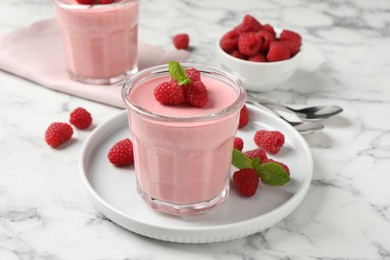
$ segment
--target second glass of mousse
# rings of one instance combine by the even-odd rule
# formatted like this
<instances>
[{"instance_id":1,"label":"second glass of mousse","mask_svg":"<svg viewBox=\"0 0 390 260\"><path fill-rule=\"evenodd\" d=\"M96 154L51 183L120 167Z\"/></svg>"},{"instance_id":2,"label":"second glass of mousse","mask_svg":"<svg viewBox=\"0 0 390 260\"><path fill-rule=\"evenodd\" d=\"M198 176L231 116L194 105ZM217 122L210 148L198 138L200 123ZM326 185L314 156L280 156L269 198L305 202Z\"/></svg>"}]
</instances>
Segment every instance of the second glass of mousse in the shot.
<instances>
[{"instance_id":1,"label":"second glass of mousse","mask_svg":"<svg viewBox=\"0 0 390 260\"><path fill-rule=\"evenodd\" d=\"M84 83L109 85L125 79L128 75L132 75L136 73L138 69L137 60L137 38L138 16L138 0L117 0L110 4L101 4L97 1L91 5L80 4L75 0L52 0L55 6L57 20L61 28L62 34L65 59L67 69L73 79Z\"/></svg>"}]
</instances>

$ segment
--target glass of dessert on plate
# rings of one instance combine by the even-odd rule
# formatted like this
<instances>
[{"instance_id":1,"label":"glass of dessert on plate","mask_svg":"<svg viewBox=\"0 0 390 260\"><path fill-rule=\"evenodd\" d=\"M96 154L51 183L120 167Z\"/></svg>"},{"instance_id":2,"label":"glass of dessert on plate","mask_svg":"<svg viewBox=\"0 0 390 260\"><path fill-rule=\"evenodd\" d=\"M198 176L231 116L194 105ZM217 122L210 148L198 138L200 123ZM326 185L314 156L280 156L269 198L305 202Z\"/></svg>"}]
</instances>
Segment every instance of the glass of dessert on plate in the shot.
<instances>
[{"instance_id":1,"label":"glass of dessert on plate","mask_svg":"<svg viewBox=\"0 0 390 260\"><path fill-rule=\"evenodd\" d=\"M196 64L181 64L173 61L166 65L153 67L140 72L128 80L123 87L122 94L128 109L128 121L134 147L134 158L138 192L149 205L159 211L179 216L196 214L206 212L224 201L228 195L229 189L233 143L238 127L239 113L245 102L246 93L242 84L234 75L213 67Z\"/></svg>"}]
</instances>

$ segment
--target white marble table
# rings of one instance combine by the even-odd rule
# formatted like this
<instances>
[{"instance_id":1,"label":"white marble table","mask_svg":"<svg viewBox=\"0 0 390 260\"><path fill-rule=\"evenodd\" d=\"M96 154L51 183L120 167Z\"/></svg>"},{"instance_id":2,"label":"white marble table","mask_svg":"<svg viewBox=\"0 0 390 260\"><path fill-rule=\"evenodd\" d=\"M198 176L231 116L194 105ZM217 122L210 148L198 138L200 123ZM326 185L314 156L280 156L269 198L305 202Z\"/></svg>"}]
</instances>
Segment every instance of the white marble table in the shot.
<instances>
[{"instance_id":1,"label":"white marble table","mask_svg":"<svg viewBox=\"0 0 390 260\"><path fill-rule=\"evenodd\" d=\"M90 131L77 133L72 144L56 152L45 144L43 136L46 128L53 121L66 121L70 109L81 105L93 112L95 126L119 113L119 109L56 92L1 71L0 80L0 259L257 259L390 259L390 121L387 114L390 110L390 2L386 1L261 1L252 0L242 1L193 1L173 0L165 1L141 0L140 41L171 49L171 36L177 32L188 32L192 37L193 54L191 61L218 66L214 53L214 43L217 36L239 22L243 15L249 13L276 26L294 29L303 35L308 51L303 64L305 69L294 76L292 80L274 91L264 94L268 98L297 105L306 104L334 104L342 106L345 111L339 116L325 121L326 128L321 132L305 137L312 151L315 165L312 185L304 201L289 217L263 232L233 241L202 245L170 243L147 238L130 232L111 222L94 208L81 189L78 168L80 150ZM35 21L54 16L50 1L40 0L19 1L1 0L0 5L0 35Z\"/></svg>"}]
</instances>

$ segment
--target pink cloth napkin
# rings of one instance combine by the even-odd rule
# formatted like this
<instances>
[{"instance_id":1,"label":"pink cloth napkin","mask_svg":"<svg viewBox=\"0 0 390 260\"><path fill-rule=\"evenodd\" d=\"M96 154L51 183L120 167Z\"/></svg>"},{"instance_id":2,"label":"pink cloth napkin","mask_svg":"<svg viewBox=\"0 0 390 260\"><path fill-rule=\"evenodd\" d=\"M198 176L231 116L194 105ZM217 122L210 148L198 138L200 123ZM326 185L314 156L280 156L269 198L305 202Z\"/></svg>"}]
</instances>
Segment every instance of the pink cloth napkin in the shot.
<instances>
[{"instance_id":1,"label":"pink cloth napkin","mask_svg":"<svg viewBox=\"0 0 390 260\"><path fill-rule=\"evenodd\" d=\"M111 86L92 85L79 83L71 80L65 68L62 48L59 27L55 19L50 19L37 22L27 27L19 29L1 37L0 38L0 69L32 81L51 89L87 99L118 107L125 107L121 94L122 84ZM190 52L183 50L179 50L165 51L159 48L147 44L139 43L139 68L142 69L157 65L164 64L171 60L176 60L180 62L184 62L188 60L190 56Z\"/></svg>"}]
</instances>

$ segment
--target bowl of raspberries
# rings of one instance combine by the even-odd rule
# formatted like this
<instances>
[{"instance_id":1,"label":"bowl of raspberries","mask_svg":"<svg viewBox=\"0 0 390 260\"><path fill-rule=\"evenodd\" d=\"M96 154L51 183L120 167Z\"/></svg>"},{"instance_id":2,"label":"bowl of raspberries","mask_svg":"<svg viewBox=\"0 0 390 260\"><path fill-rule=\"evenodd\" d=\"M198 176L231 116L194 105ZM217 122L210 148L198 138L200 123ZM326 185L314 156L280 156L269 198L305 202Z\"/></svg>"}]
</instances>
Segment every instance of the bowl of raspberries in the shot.
<instances>
[{"instance_id":1,"label":"bowl of raspberries","mask_svg":"<svg viewBox=\"0 0 390 260\"><path fill-rule=\"evenodd\" d=\"M231 30L223 34L223 36L217 40L217 54L219 61L224 69L234 73L243 83L248 91L255 92L263 92L272 90L290 78L296 70L301 60L302 54L302 39L300 35L293 31L285 29L281 30L276 30L269 24L261 24L257 19L250 15L246 15L241 23Z\"/></svg>"}]
</instances>

